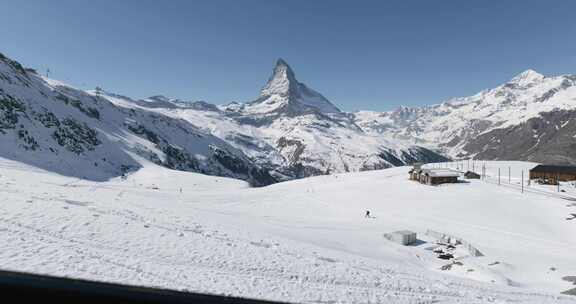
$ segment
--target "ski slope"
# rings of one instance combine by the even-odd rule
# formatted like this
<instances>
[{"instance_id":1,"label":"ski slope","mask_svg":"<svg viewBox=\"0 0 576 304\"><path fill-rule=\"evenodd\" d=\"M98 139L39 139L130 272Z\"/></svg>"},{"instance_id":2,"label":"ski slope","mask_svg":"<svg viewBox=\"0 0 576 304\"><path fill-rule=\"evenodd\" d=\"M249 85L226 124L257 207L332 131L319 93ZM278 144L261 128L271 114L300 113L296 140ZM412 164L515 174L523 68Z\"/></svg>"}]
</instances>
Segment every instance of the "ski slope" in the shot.
<instances>
[{"instance_id":1,"label":"ski slope","mask_svg":"<svg viewBox=\"0 0 576 304\"><path fill-rule=\"evenodd\" d=\"M118 178L103 182L87 181L58 175L6 159L0 159L0 268L5 269L138 285L304 303L576 303L576 298L559 294L574 287L562 277L576 274L576 222L564 219L571 212L576 212L576 205L566 200L517 191L481 181L431 187L407 180L407 166L368 172L313 177L251 189L245 181L170 170L141 160L143 168L124 179ZM474 245L483 253L484 257L459 256L459 263L448 270L439 270L449 262L437 258L431 249L435 247L434 239L423 234L429 229L455 235ZM400 229L417 231L420 242L414 246L400 246L384 239L381 234ZM364 218L365 210L370 210L373 218Z\"/></svg>"}]
</instances>

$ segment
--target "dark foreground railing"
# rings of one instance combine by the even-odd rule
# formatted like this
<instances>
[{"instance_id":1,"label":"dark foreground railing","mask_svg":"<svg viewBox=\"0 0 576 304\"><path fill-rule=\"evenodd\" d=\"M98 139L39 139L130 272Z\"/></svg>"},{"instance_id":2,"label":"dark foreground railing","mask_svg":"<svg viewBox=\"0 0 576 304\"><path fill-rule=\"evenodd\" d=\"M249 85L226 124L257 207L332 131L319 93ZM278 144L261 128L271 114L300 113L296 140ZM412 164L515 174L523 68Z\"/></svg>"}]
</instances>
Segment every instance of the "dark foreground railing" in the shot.
<instances>
[{"instance_id":1,"label":"dark foreground railing","mask_svg":"<svg viewBox=\"0 0 576 304\"><path fill-rule=\"evenodd\" d=\"M17 303L28 303L32 301L47 301L47 303L96 303L100 304L119 303L195 303L220 304L224 303L255 304L278 304L278 302L272 302L223 296L181 292L171 290L140 287L73 279L4 271L0 271L0 297L8 302Z\"/></svg>"}]
</instances>

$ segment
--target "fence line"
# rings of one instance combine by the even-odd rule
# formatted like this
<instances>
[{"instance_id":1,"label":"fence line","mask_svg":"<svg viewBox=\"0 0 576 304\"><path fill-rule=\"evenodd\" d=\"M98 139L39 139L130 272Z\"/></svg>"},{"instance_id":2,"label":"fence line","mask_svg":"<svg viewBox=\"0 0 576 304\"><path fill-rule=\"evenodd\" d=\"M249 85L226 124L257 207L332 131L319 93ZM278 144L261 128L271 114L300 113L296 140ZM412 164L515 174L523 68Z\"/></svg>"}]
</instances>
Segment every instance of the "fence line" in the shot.
<instances>
[{"instance_id":1,"label":"fence line","mask_svg":"<svg viewBox=\"0 0 576 304\"><path fill-rule=\"evenodd\" d=\"M511 172L512 174L511 166L503 166L508 168L508 179L502 179L501 171L501 167L493 165L492 170L498 170L496 177L488 173L486 163L491 161L472 160L472 165L468 167L464 160L450 162L432 163L423 164L434 167L454 169L461 173L465 173L467 168L473 170L477 168L481 171L481 180L487 183L493 184L510 188L518 189L522 193L526 192L534 194L543 195L550 197L558 198L571 201L576 201L576 197L568 194L560 194L559 187L557 192L548 191L531 187L530 188L531 182L528 174L525 185L524 183L524 168L521 172L521 180L519 184L512 181ZM575 188L576 186L576 180L575 182Z\"/></svg>"}]
</instances>

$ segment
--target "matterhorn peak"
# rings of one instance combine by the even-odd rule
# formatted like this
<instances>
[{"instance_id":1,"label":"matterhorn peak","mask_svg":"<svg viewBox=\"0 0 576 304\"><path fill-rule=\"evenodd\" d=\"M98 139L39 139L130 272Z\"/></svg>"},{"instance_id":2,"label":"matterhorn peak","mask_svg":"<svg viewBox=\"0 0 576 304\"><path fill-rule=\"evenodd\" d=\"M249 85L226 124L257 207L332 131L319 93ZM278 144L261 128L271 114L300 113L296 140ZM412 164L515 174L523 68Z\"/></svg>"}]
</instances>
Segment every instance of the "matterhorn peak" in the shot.
<instances>
[{"instance_id":1,"label":"matterhorn peak","mask_svg":"<svg viewBox=\"0 0 576 304\"><path fill-rule=\"evenodd\" d=\"M279 113L293 115L307 114L312 112L333 113L342 113L339 109L332 104L323 96L319 93L309 88L305 85L297 81L294 72L286 62L282 59L278 59L274 68L273 73L266 84L262 89L260 93L260 97L256 100L247 104L242 110L244 113L261 114Z\"/></svg>"},{"instance_id":2,"label":"matterhorn peak","mask_svg":"<svg viewBox=\"0 0 576 304\"><path fill-rule=\"evenodd\" d=\"M281 66L285 66L289 68L289 66L285 60L281 58L278 58L276 62L276 67Z\"/></svg>"},{"instance_id":3,"label":"matterhorn peak","mask_svg":"<svg viewBox=\"0 0 576 304\"><path fill-rule=\"evenodd\" d=\"M541 80L545 78L545 76L531 69L527 69L527 70L519 74L510 80L509 83L513 83L521 86L525 86Z\"/></svg>"},{"instance_id":4,"label":"matterhorn peak","mask_svg":"<svg viewBox=\"0 0 576 304\"><path fill-rule=\"evenodd\" d=\"M277 61L273 71L273 73L267 83L261 91L261 96L268 96L272 95L277 94L285 96L294 93L296 93L297 89L298 83L295 77L294 73L288 64L281 57Z\"/></svg>"}]
</instances>

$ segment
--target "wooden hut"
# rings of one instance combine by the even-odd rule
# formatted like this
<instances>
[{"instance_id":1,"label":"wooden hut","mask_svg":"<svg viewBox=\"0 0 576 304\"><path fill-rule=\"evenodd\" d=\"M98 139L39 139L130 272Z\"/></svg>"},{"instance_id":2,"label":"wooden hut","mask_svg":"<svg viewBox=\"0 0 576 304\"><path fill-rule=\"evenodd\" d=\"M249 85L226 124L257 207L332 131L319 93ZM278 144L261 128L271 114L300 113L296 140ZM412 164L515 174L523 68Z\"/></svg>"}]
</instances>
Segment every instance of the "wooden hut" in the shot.
<instances>
[{"instance_id":1,"label":"wooden hut","mask_svg":"<svg viewBox=\"0 0 576 304\"><path fill-rule=\"evenodd\" d=\"M576 166L560 165L537 165L529 171L529 175L530 179L536 179L549 184L556 184L560 181L571 181L576 180Z\"/></svg>"},{"instance_id":2,"label":"wooden hut","mask_svg":"<svg viewBox=\"0 0 576 304\"><path fill-rule=\"evenodd\" d=\"M464 177L467 179L479 179L482 177L479 174L472 171L466 171L468 172L464 173Z\"/></svg>"},{"instance_id":3,"label":"wooden hut","mask_svg":"<svg viewBox=\"0 0 576 304\"><path fill-rule=\"evenodd\" d=\"M460 173L449 169L422 169L419 175L419 182L430 185L436 185L446 183L457 183Z\"/></svg>"}]
</instances>

